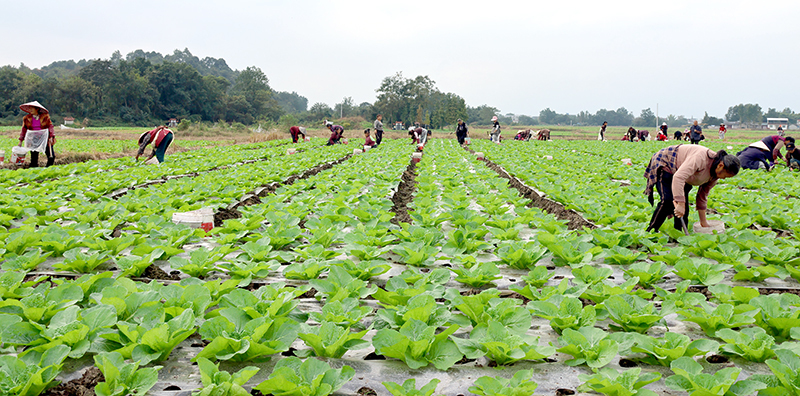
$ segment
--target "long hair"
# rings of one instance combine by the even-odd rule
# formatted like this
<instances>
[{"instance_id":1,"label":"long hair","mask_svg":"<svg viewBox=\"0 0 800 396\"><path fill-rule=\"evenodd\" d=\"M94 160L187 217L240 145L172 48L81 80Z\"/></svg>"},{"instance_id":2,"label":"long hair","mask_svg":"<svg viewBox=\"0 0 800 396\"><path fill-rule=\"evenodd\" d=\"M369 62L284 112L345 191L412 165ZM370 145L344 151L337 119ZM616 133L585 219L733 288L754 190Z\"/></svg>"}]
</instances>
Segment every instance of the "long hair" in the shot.
<instances>
[{"instance_id":1,"label":"long hair","mask_svg":"<svg viewBox=\"0 0 800 396\"><path fill-rule=\"evenodd\" d=\"M724 168L727 172L733 176L737 175L740 169L741 165L739 158L736 156L728 154L725 150L719 150L713 158L712 165L710 170L712 178L717 178L716 169L719 164L722 163Z\"/></svg>"},{"instance_id":2,"label":"long hair","mask_svg":"<svg viewBox=\"0 0 800 396\"><path fill-rule=\"evenodd\" d=\"M42 129L46 129L50 127L52 123L48 112L43 114L40 114L39 119ZM23 124L26 128L30 129L32 127L33 115L31 114L26 114L23 119Z\"/></svg>"}]
</instances>

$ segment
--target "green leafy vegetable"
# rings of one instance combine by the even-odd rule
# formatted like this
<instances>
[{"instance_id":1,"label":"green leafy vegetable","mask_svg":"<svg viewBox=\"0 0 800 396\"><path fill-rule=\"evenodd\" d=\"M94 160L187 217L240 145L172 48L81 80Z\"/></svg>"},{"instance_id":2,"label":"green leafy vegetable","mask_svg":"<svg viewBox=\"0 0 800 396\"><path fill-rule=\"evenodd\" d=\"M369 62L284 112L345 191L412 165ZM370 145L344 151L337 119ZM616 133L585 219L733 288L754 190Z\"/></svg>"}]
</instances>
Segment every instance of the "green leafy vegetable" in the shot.
<instances>
[{"instance_id":1,"label":"green leafy vegetable","mask_svg":"<svg viewBox=\"0 0 800 396\"><path fill-rule=\"evenodd\" d=\"M278 396L297 396L301 395L316 396L324 396L333 393L353 378L355 372L350 366L344 366L339 369L332 369L329 364L316 359L310 358L303 361L294 357L279 360L268 379L253 388L263 393Z\"/></svg>"}]
</instances>

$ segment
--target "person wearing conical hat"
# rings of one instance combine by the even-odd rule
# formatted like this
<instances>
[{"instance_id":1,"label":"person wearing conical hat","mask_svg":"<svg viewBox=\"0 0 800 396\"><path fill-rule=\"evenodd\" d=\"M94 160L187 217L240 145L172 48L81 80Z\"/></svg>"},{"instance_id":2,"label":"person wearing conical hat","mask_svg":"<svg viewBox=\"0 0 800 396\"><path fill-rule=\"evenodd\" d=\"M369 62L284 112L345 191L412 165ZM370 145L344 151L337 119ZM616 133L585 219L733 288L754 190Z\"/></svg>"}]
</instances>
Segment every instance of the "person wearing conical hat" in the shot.
<instances>
[{"instance_id":1,"label":"person wearing conical hat","mask_svg":"<svg viewBox=\"0 0 800 396\"><path fill-rule=\"evenodd\" d=\"M47 157L46 167L53 165L55 160L55 155L53 147L55 143L54 127L50 119L49 111L37 101L33 101L20 105L20 109L27 113L23 118L23 125L19 139L20 147L25 147L29 149L31 154L31 167L38 167L38 162L39 152L44 152Z\"/></svg>"},{"instance_id":2,"label":"person wearing conical hat","mask_svg":"<svg viewBox=\"0 0 800 396\"><path fill-rule=\"evenodd\" d=\"M305 140L306 136L305 131L306 133L306 128L304 127L296 126L292 126L290 129L290 133L293 143L297 143L300 135L304 136L302 137L303 141Z\"/></svg>"},{"instance_id":3,"label":"person wearing conical hat","mask_svg":"<svg viewBox=\"0 0 800 396\"><path fill-rule=\"evenodd\" d=\"M490 140L493 142L499 143L500 141L501 127L497 116L493 116L492 118L493 128L491 132L490 133Z\"/></svg>"}]
</instances>

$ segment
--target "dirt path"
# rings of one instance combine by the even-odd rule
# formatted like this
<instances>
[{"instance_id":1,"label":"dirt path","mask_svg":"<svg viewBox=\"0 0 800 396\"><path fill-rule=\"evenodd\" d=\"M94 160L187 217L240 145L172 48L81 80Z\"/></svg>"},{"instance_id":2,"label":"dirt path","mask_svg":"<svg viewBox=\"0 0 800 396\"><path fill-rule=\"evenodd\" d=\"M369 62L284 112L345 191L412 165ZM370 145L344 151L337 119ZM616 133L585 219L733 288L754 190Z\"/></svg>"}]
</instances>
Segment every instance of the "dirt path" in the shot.
<instances>
[{"instance_id":1,"label":"dirt path","mask_svg":"<svg viewBox=\"0 0 800 396\"><path fill-rule=\"evenodd\" d=\"M403 174L400 182L395 193L391 199L393 205L390 211L396 214L391 220L391 223L398 225L402 222L412 224L413 221L409 214L409 210L414 211L408 208L408 204L413 200L413 194L416 188L417 183L415 179L417 175L416 171L416 163L412 159Z\"/></svg>"}]
</instances>

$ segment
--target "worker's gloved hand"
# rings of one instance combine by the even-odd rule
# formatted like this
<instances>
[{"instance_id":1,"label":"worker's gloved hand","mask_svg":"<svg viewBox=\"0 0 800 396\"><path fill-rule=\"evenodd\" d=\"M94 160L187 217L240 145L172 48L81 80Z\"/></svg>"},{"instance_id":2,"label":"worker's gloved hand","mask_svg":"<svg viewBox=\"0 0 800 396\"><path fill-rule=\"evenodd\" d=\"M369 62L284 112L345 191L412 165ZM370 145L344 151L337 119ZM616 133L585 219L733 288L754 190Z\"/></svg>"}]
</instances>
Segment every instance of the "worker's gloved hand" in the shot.
<instances>
[{"instance_id":1,"label":"worker's gloved hand","mask_svg":"<svg viewBox=\"0 0 800 396\"><path fill-rule=\"evenodd\" d=\"M683 217L685 214L685 208L684 203L675 201L673 201L675 209L674 210L674 215L679 218Z\"/></svg>"}]
</instances>

